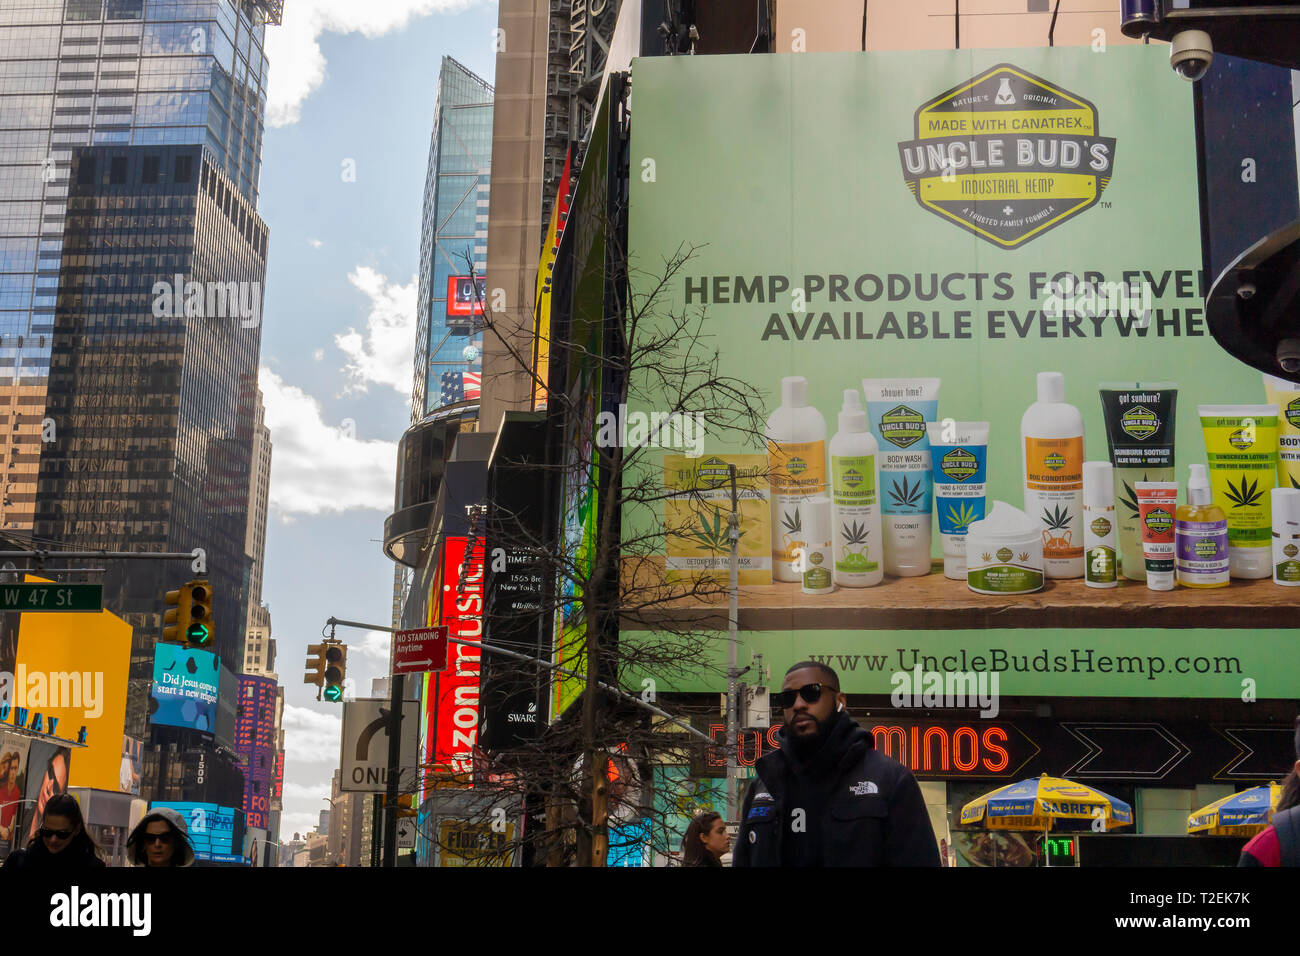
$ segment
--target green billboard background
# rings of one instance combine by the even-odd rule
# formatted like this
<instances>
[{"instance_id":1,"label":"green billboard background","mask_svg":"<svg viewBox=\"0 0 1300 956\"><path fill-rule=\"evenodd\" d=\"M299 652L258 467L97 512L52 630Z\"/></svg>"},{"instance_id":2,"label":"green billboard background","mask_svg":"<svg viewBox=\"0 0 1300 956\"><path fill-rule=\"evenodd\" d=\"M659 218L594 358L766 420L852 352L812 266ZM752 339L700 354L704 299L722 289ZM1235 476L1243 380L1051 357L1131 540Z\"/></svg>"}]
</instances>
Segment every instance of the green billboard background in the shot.
<instances>
[{"instance_id":1,"label":"green billboard background","mask_svg":"<svg viewBox=\"0 0 1300 956\"><path fill-rule=\"evenodd\" d=\"M810 396L833 436L843 388L860 389L863 377L941 377L938 418L990 421L988 499L1023 504L1019 422L1035 395L1035 373L1060 370L1066 377L1066 399L1084 414L1086 459L1108 458L1097 385L1103 381L1178 382L1176 476L1185 485L1188 464L1206 461L1196 404L1263 402L1261 375L1230 358L1213 342L1204 319L1200 227L1191 85L1169 70L1163 47L1123 46L1100 52L1076 48L638 59L633 66L630 247L634 283L662 271L662 261L683 243L702 247L671 286L663 310L704 309L723 372L763 387L774 410L782 376L807 376ZM1095 107L1094 140L1114 140L1104 189L1087 208L1008 249L922 206L908 187L899 145L917 140L918 110L1001 63L1040 79L1065 96ZM1030 287L1062 272L1099 273L1104 281L1146 280L1154 293L1151 323L1113 316L1068 322L1040 316L1045 290ZM829 302L827 290L808 296L802 313L790 295L809 276L845 275L851 302ZM1028 693L1131 693L1105 676L1087 684L1038 681ZM1213 636L1220 649L1240 641L1283 652L1280 632L1222 631ZM1169 681L1170 695L1239 696L1237 689L1209 681ZM854 298L855 282L865 274L878 276L886 290L875 302ZM891 644L891 634L836 632L835 644ZM1115 628L1103 638L1121 644L1156 640L1157 631ZM762 450L709 433L703 452ZM927 294L934 273L951 295L925 300L914 292L918 273ZM648 511L623 516L632 533L658 520ZM1035 643L1070 642L1071 632L1029 633ZM786 276L790 289L765 302L752 291L759 276L762 298ZM787 637L809 644L833 632L799 631ZM733 302L738 275L751 301ZM1132 694L1163 697L1167 691L1144 686Z\"/></svg>"}]
</instances>

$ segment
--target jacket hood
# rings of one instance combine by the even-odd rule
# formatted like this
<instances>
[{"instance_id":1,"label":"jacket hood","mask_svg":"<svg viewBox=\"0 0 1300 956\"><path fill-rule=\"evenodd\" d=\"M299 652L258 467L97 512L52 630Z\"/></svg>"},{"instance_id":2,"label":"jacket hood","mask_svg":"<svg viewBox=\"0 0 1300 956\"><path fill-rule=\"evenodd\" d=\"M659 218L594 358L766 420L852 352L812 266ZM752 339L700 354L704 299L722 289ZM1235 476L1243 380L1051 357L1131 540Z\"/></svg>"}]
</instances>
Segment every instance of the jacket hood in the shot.
<instances>
[{"instance_id":1,"label":"jacket hood","mask_svg":"<svg viewBox=\"0 0 1300 956\"><path fill-rule=\"evenodd\" d=\"M161 807L149 810L132 831L127 841L127 847L130 852L130 857L134 862L137 845L141 840L148 824L152 821L162 820L168 823L179 837L175 852L180 854L180 861L177 865L184 867L192 866L194 859L194 853L189 839L187 826L181 814L174 809Z\"/></svg>"}]
</instances>

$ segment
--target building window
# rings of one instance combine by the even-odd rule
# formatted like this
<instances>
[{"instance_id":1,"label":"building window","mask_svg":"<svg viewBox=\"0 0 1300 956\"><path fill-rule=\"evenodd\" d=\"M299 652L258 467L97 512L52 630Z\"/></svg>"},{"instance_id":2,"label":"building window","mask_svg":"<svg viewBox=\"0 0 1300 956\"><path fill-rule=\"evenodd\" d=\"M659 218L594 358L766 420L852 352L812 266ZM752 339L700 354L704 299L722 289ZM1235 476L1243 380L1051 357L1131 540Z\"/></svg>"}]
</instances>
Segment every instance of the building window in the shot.
<instances>
[{"instance_id":1,"label":"building window","mask_svg":"<svg viewBox=\"0 0 1300 956\"><path fill-rule=\"evenodd\" d=\"M110 177L110 184L124 184L126 181L127 167L127 158L124 156L116 156L111 158Z\"/></svg>"},{"instance_id":2,"label":"building window","mask_svg":"<svg viewBox=\"0 0 1300 956\"><path fill-rule=\"evenodd\" d=\"M157 156L144 156L143 163L142 181L146 184L155 184L158 182L160 169L160 158Z\"/></svg>"},{"instance_id":3,"label":"building window","mask_svg":"<svg viewBox=\"0 0 1300 956\"><path fill-rule=\"evenodd\" d=\"M178 155L175 160L175 174L174 181L177 183L190 183L192 176L193 157L190 155Z\"/></svg>"}]
</instances>

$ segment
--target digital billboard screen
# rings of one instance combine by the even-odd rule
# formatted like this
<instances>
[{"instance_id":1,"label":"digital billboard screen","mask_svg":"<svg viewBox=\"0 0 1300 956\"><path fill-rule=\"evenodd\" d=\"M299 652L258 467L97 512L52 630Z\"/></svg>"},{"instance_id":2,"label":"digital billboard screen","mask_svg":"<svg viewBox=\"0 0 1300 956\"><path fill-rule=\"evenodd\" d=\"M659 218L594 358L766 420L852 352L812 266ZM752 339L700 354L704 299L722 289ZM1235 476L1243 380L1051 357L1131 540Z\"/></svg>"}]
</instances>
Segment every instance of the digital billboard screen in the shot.
<instances>
[{"instance_id":1,"label":"digital billboard screen","mask_svg":"<svg viewBox=\"0 0 1300 956\"><path fill-rule=\"evenodd\" d=\"M164 807L177 811L185 821L196 860L215 862L236 863L247 862L243 852L243 830L242 812L238 809L211 803L154 801L150 809Z\"/></svg>"},{"instance_id":2,"label":"digital billboard screen","mask_svg":"<svg viewBox=\"0 0 1300 956\"><path fill-rule=\"evenodd\" d=\"M484 308L485 277L453 276L448 279L446 302L446 323L448 330L455 332L468 332L472 330L473 316L482 316Z\"/></svg>"},{"instance_id":3,"label":"digital billboard screen","mask_svg":"<svg viewBox=\"0 0 1300 956\"><path fill-rule=\"evenodd\" d=\"M150 722L154 725L178 726L212 734L216 731L219 679L219 658L210 652L175 644L159 643L155 648Z\"/></svg>"}]
</instances>

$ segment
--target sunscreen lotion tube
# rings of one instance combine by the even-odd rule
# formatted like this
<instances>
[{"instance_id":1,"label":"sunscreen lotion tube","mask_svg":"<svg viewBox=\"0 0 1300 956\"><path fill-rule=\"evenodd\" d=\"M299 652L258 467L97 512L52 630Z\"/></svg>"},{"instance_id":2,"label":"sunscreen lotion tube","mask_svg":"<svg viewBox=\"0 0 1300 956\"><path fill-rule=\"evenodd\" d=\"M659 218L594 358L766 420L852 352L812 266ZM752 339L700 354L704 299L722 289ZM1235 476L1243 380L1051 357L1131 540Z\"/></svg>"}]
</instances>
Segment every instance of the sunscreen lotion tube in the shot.
<instances>
[{"instance_id":1,"label":"sunscreen lotion tube","mask_svg":"<svg viewBox=\"0 0 1300 956\"><path fill-rule=\"evenodd\" d=\"M1133 484L1138 481L1174 481L1175 429L1177 389L1173 382L1113 383L1105 382L1099 387L1110 462L1113 466L1119 567L1125 579L1145 581L1145 561L1139 525L1139 513Z\"/></svg>"},{"instance_id":2,"label":"sunscreen lotion tube","mask_svg":"<svg viewBox=\"0 0 1300 956\"><path fill-rule=\"evenodd\" d=\"M927 428L930 440L935 502L943 551L945 578L967 580L966 541L969 525L985 517L989 422L954 422L946 420L928 423Z\"/></svg>"},{"instance_id":3,"label":"sunscreen lotion tube","mask_svg":"<svg viewBox=\"0 0 1300 956\"><path fill-rule=\"evenodd\" d=\"M940 379L863 379L870 427L879 447L885 573L897 576L918 576L930 573L932 492L931 454L926 424L936 419Z\"/></svg>"},{"instance_id":4,"label":"sunscreen lotion tube","mask_svg":"<svg viewBox=\"0 0 1300 956\"><path fill-rule=\"evenodd\" d=\"M1268 578L1271 574L1271 517L1269 492L1275 485L1278 459L1278 410L1276 405L1199 405L1198 410L1204 436L1213 500L1227 515L1230 575L1234 578Z\"/></svg>"},{"instance_id":5,"label":"sunscreen lotion tube","mask_svg":"<svg viewBox=\"0 0 1300 956\"><path fill-rule=\"evenodd\" d=\"M1146 566L1146 581L1149 589L1159 591L1174 589L1175 539L1175 517L1178 501L1178 486L1176 482L1139 482L1134 486L1138 496L1139 516Z\"/></svg>"}]
</instances>

